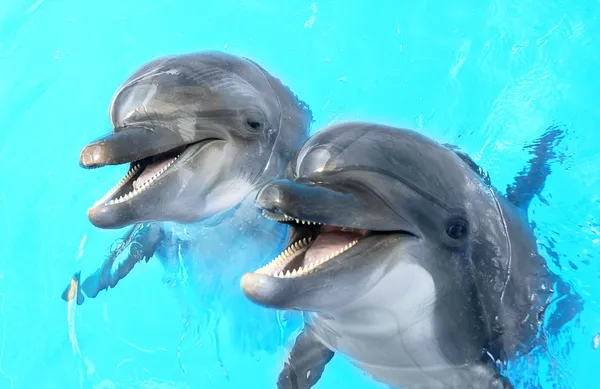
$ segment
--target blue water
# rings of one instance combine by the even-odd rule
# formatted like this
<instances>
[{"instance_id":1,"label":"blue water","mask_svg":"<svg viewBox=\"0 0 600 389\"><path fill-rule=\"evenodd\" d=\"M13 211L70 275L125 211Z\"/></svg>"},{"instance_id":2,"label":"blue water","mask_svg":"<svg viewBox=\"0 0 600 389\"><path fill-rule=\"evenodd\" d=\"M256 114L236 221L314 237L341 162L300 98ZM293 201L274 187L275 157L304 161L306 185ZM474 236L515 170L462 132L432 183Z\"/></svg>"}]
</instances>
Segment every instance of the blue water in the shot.
<instances>
[{"instance_id":1,"label":"blue water","mask_svg":"<svg viewBox=\"0 0 600 389\"><path fill-rule=\"evenodd\" d=\"M97 230L87 221L86 209L124 174L121 167L87 171L78 166L79 151L90 140L110 130L107 109L115 89L136 67L159 56L210 49L248 56L280 78L311 107L315 118L313 132L331 122L350 119L370 120L414 128L441 141L458 144L489 172L494 184L503 190L529 158L522 148L555 123L568 132L560 147L565 159L554 164L543 193L544 201L535 198L530 210L540 249L552 268L586 300L583 310L550 343L551 356L534 354L534 358L511 365L509 375L521 389L539 382L543 388L600 388L594 369L600 367L600 349L594 348L594 337L600 333L600 151L597 130L600 119L597 98L600 87L600 3L591 0L567 1L468 0L405 2L224 0L220 1L144 1L4 0L0 5L0 310L0 388L26 389L33 388L272 388L298 324L292 316L273 325L272 339L229 338L228 320L191 325L189 307L195 305L163 279L164 270L156 260L136 267L118 287L72 309L59 297L74 271L89 272L97 267L121 232ZM383 388L336 355L316 388ZM202 297L216 307L226 294L210 290ZM237 299L231 311L248 309ZM198 316L204 307L195 306Z\"/></svg>"}]
</instances>

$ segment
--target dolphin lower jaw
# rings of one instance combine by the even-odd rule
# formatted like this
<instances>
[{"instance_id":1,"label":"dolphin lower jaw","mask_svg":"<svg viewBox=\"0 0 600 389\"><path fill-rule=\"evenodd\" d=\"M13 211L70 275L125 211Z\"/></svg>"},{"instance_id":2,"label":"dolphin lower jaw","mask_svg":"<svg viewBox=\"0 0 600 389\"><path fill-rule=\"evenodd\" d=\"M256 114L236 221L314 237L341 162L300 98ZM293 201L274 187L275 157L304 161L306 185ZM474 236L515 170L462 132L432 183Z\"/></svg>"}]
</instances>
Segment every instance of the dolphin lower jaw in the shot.
<instances>
[{"instance_id":1,"label":"dolphin lower jaw","mask_svg":"<svg viewBox=\"0 0 600 389\"><path fill-rule=\"evenodd\" d=\"M148 176L137 185L138 180L143 176L147 167L152 164L141 162L132 162L128 171L124 177L110 190L100 199L93 204L92 208L103 206L119 204L132 198L143 192L147 189L179 158L181 154L176 154L174 157L168 158L158 164L162 164L159 170Z\"/></svg>"},{"instance_id":2,"label":"dolphin lower jaw","mask_svg":"<svg viewBox=\"0 0 600 389\"><path fill-rule=\"evenodd\" d=\"M347 268L363 268L368 265L363 261L369 261L372 252L379 252L382 248L400 239L414 239L419 237L407 231L378 231L343 227L301 219L282 213L277 213L263 209L263 215L271 220L290 225L292 234L285 250L270 262L254 272L245 273L241 278L240 285L243 293L251 301L262 306L278 309L295 309L306 310L317 309L313 302L315 290L328 289L332 278L344 277ZM320 299L318 305L319 309L329 306L335 306L349 295L340 296L336 295L327 301Z\"/></svg>"},{"instance_id":3,"label":"dolphin lower jaw","mask_svg":"<svg viewBox=\"0 0 600 389\"><path fill-rule=\"evenodd\" d=\"M278 214L265 210L261 210L265 217L278 222L291 225L294 233L290 239L286 248L273 260L254 272L256 274L280 279L291 278L301 278L326 269L331 260L336 259L343 261L345 257L354 257L353 248L360 245L361 241L371 236L398 233L415 236L407 232L401 231L387 231L381 232L362 229L355 229L298 219L284 214Z\"/></svg>"},{"instance_id":4,"label":"dolphin lower jaw","mask_svg":"<svg viewBox=\"0 0 600 389\"><path fill-rule=\"evenodd\" d=\"M307 276L323 267L327 262L350 250L363 238L369 235L372 231L364 230L348 229L291 217L284 214L280 215L263 209L262 213L265 217L279 222L291 224L295 233L285 250L269 263L254 272L256 273L279 278L293 278Z\"/></svg>"},{"instance_id":5,"label":"dolphin lower jaw","mask_svg":"<svg viewBox=\"0 0 600 389\"><path fill-rule=\"evenodd\" d=\"M125 176L110 190L101 198L92 205L88 212L89 219L94 219L94 215L101 209L109 207L116 207L132 200L153 187L161 180L167 177L169 172L176 168L179 164L183 164L188 160L205 145L213 141L218 141L218 139L207 139L190 144L178 147L170 151L154 156L131 162L129 169Z\"/></svg>"}]
</instances>

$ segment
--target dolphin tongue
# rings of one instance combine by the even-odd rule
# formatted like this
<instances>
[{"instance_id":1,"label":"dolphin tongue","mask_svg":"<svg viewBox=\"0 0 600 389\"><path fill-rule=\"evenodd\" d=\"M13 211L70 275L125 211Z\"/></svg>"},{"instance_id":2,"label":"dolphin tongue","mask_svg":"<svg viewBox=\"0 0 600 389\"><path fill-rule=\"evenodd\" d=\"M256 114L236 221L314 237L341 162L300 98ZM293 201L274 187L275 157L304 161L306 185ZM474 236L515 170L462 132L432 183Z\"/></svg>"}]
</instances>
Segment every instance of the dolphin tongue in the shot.
<instances>
[{"instance_id":1,"label":"dolphin tongue","mask_svg":"<svg viewBox=\"0 0 600 389\"><path fill-rule=\"evenodd\" d=\"M140 188L144 183L148 181L164 167L174 160L176 158L167 158L165 160L147 165L144 169L142 173L133 183L134 190Z\"/></svg>"},{"instance_id":2,"label":"dolphin tongue","mask_svg":"<svg viewBox=\"0 0 600 389\"><path fill-rule=\"evenodd\" d=\"M317 262L322 259L328 258L335 255L349 244L364 237L369 230L345 230L340 227L322 226L320 233L308 249L304 258L304 266L306 266Z\"/></svg>"}]
</instances>

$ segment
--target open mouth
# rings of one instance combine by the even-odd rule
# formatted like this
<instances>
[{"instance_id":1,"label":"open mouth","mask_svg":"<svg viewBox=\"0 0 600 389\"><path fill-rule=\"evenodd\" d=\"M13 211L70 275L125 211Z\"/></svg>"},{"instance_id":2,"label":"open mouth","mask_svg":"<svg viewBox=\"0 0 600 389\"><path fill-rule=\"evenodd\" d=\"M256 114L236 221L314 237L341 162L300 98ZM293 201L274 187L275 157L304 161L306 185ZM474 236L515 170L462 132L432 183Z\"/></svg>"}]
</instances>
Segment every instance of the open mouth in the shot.
<instances>
[{"instance_id":1,"label":"open mouth","mask_svg":"<svg viewBox=\"0 0 600 389\"><path fill-rule=\"evenodd\" d=\"M262 214L269 219L295 226L302 227L302 236L297 236L287 248L268 264L255 271L255 273L281 278L294 278L309 275L328 262L353 248L364 238L375 232L371 231L347 228L334 226L297 219L287 215L276 214L263 209ZM295 232L301 232L298 227Z\"/></svg>"},{"instance_id":2,"label":"open mouth","mask_svg":"<svg viewBox=\"0 0 600 389\"><path fill-rule=\"evenodd\" d=\"M93 208L104 206L116 205L132 199L147 190L178 161L183 153L194 144L190 144L156 155L152 156L136 161L131 162L129 170L120 182L119 182L100 199L94 203Z\"/></svg>"}]
</instances>

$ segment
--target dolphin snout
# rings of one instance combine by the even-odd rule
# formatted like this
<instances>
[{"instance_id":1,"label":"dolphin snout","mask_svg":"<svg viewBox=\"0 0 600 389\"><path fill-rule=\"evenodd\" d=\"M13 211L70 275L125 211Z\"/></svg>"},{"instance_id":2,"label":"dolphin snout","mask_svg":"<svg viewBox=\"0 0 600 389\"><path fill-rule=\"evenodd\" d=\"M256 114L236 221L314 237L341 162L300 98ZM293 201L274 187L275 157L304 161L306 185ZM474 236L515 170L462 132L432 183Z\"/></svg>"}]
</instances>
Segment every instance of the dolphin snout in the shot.
<instances>
[{"instance_id":1,"label":"dolphin snout","mask_svg":"<svg viewBox=\"0 0 600 389\"><path fill-rule=\"evenodd\" d=\"M257 194L256 201L257 206L268 211L275 213L284 213L283 209L290 205L290 202L294 197L290 190L293 183L288 180L275 180L268 185L262 188Z\"/></svg>"},{"instance_id":2,"label":"dolphin snout","mask_svg":"<svg viewBox=\"0 0 600 389\"><path fill-rule=\"evenodd\" d=\"M334 220L349 226L354 223L349 220L342 220L342 218L348 217L352 218L353 210L365 208L353 194L339 191L333 188L329 188L315 184L305 179L301 183L287 179L281 179L272 182L261 189L257 195L255 203L259 208L275 214L291 216L295 218L311 221L317 223L331 224Z\"/></svg>"},{"instance_id":3,"label":"dolphin snout","mask_svg":"<svg viewBox=\"0 0 600 389\"><path fill-rule=\"evenodd\" d=\"M284 283L278 282L277 278L255 273L245 273L240 280L240 286L244 295L251 301L257 304L276 309L288 309L293 295L294 286L294 280Z\"/></svg>"},{"instance_id":4,"label":"dolphin snout","mask_svg":"<svg viewBox=\"0 0 600 389\"><path fill-rule=\"evenodd\" d=\"M80 155L80 165L85 168L95 168L107 165L117 165L131 162L170 151L193 142L196 138L187 143L178 133L167 128L156 125L152 126L131 126L105 135L85 146Z\"/></svg>"},{"instance_id":5,"label":"dolphin snout","mask_svg":"<svg viewBox=\"0 0 600 389\"><path fill-rule=\"evenodd\" d=\"M99 145L94 144L86 146L81 152L80 155L80 166L87 168L93 168L100 167L104 165L103 161L107 160L108 157L104 151L105 149Z\"/></svg>"},{"instance_id":6,"label":"dolphin snout","mask_svg":"<svg viewBox=\"0 0 600 389\"><path fill-rule=\"evenodd\" d=\"M315 202L324 201L328 201L335 193L321 187L300 183L287 179L279 179L272 182L265 186L258 192L255 203L259 207L270 212L280 214L293 214L299 217L304 214L315 208Z\"/></svg>"}]
</instances>

